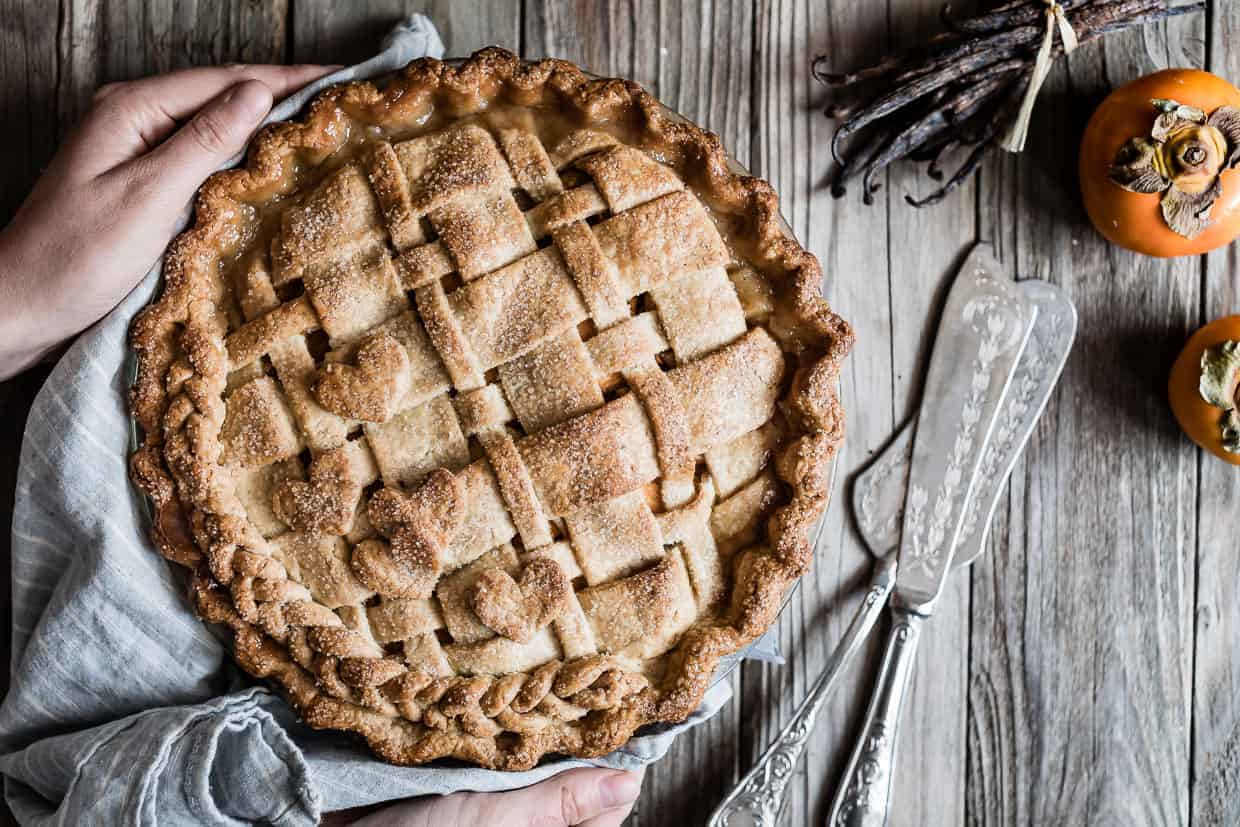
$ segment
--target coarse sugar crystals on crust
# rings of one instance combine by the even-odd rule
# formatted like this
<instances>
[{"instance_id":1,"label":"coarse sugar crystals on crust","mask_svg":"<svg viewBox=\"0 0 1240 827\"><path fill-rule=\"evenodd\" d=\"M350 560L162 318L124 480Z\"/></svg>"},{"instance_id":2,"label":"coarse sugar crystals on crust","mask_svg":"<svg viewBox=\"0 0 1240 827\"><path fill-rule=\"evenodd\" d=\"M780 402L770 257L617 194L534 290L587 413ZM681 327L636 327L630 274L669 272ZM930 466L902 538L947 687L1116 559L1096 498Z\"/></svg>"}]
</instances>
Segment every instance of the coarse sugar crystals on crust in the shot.
<instances>
[{"instance_id":1,"label":"coarse sugar crystals on crust","mask_svg":"<svg viewBox=\"0 0 1240 827\"><path fill-rule=\"evenodd\" d=\"M684 719L699 704L718 659L750 642L773 622L783 594L810 563L809 529L827 504L831 461L844 435L836 387L852 331L820 298L820 265L783 228L770 185L732 170L716 136L677 118L631 81L593 79L564 61L527 62L489 48L458 65L417 60L382 86L355 82L322 92L301 121L269 126L255 139L244 167L216 174L199 191L194 224L168 248L163 294L133 324L140 367L131 402L145 439L132 461L133 478L155 503L153 538L166 556L192 569L191 599L200 617L232 628L236 660L252 675L273 680L311 726L358 732L383 759L408 765L452 757L499 769L527 769L548 753L597 757L622 745L644 724Z\"/></svg>"}]
</instances>

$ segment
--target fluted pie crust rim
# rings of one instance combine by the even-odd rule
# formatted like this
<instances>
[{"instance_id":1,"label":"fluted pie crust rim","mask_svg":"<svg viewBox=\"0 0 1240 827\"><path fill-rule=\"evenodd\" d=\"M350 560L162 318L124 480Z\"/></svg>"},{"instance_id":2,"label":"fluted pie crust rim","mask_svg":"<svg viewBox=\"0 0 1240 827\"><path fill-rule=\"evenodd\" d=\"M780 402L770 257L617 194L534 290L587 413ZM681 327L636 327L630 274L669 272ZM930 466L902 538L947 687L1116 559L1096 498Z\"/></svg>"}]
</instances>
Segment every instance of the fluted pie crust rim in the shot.
<instances>
[{"instance_id":1,"label":"fluted pie crust rim","mask_svg":"<svg viewBox=\"0 0 1240 827\"><path fill-rule=\"evenodd\" d=\"M447 756L506 771L530 768L546 753L599 757L623 745L642 725L683 720L698 706L720 657L737 651L763 633L776 617L787 589L807 570L813 553L809 534L828 503L832 461L844 437L843 413L837 395L840 365L854 342L851 329L820 297L821 265L783 228L775 192L767 182L733 171L717 136L675 117L633 81L593 78L560 59L525 63L506 51L491 47L455 66L429 58L412 62L381 90L364 81L329 88L313 100L303 120L270 125L255 138L243 167L212 175L198 192L194 224L171 244L165 257L163 293L136 319L131 333L139 364L130 404L145 437L130 462L133 481L153 500L152 538L164 556L191 569L190 598L199 616L232 629L236 661L252 675L278 682L296 712L313 727L360 733L379 757L397 764L420 764ZM766 518L761 553L737 553L731 591L718 618L691 626L666 655L667 670L655 684L630 676L601 654L537 667L524 676L432 678L388 659L355 656L342 630L326 624L312 628L320 660L330 661L330 674L312 672L294 659L288 647L259 628L252 584L282 578L283 567L246 546L247 528L223 507L214 493L226 468L219 460L228 356L215 305L219 300L218 258L238 246L235 218L280 191L296 166L317 164L341 144L345 117L374 126L401 122L430 99L453 110L472 111L498 101L554 105L589 123L623 119L635 125L634 145L652 151L714 209L739 221L747 260L775 284L782 348L797 369L777 403L789 431L771 464L788 493L788 501ZM591 710L568 721L545 714L546 702ZM351 697L375 699L371 706L332 695L328 681L348 682ZM420 721L376 711L375 704L417 709Z\"/></svg>"}]
</instances>

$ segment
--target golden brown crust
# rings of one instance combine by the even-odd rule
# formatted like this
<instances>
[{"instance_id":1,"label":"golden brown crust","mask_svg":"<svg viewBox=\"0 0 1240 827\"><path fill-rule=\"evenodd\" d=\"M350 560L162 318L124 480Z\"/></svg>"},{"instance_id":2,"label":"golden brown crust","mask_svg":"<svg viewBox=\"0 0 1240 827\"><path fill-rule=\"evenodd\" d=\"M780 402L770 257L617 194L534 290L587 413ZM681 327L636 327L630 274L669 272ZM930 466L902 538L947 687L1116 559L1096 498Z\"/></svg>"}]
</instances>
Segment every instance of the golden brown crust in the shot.
<instances>
[{"instance_id":1,"label":"golden brown crust","mask_svg":"<svg viewBox=\"0 0 1240 827\"><path fill-rule=\"evenodd\" d=\"M669 115L649 94L628 80L591 80L572 64L551 59L525 65L507 51L487 48L456 67L428 59L414 61L382 91L367 82L329 88L311 103L304 121L271 125L255 139L244 167L212 175L198 193L195 224L171 244L164 263L164 294L135 320L131 337L140 363L130 402L146 440L131 462L134 481L155 501L153 538L164 555L195 570L191 597L200 616L234 630L236 659L251 674L280 683L294 707L312 726L356 731L385 760L412 765L448 756L506 770L532 767L546 752L598 757L624 744L643 724L684 719L698 706L720 656L738 650L771 625L787 588L806 570L812 555L808 532L827 503L830 464L843 438L843 416L836 392L840 364L852 346L852 329L821 299L819 262L782 229L775 193L765 181L733 173L717 136ZM317 166L346 140L353 121L395 128L412 123L431 101L449 112L470 113L499 98L519 105L555 105L588 121L625 120L635 123L636 146L652 149L715 209L745 223L734 236L746 261L771 276L780 294L768 321L796 366L778 401L790 434L773 461L790 499L766 520L763 547L737 552L730 603L718 621L689 627L667 658L666 675L655 684L600 654L549 662L523 675L444 677L431 656L413 669L386 657L370 635L366 611L331 611L310 598L263 549L265 545L223 479L224 395L230 366L253 360L267 341L305 331L313 312L306 301L293 301L226 336L218 260L241 251L241 216L296 186L299 169ZM345 559L331 573L333 589L346 589L357 606L373 580L418 574L411 569L440 561L458 490L441 479L408 520L377 512L370 518L393 542L367 541L372 559L351 562L368 575L357 581ZM401 250L422 232L399 212L403 182L382 150L366 158L368 178ZM550 230L599 212L604 200L628 197L622 188L603 193L586 186L550 196L530 217ZM686 423L663 382L641 391L666 411L659 433L661 462L676 467L694 429L726 430L727 422ZM429 284L443 264L422 260L443 247L429 243L416 261L397 260L397 277L405 289L418 288L418 309L443 307L442 287ZM505 136L523 186L543 187L548 166L563 167L572 157L540 157ZM580 287L592 309L607 306L609 275L589 266L598 256L597 245L567 232L593 281ZM666 594L684 567L677 553L624 586ZM460 391L479 386L481 370L467 351L448 368ZM451 354L461 331L435 327L433 312L423 312L429 337ZM484 658L494 639L451 647L456 657ZM277 270L305 267L299 249L277 254ZM582 155L610 145L605 137L579 150Z\"/></svg>"}]
</instances>

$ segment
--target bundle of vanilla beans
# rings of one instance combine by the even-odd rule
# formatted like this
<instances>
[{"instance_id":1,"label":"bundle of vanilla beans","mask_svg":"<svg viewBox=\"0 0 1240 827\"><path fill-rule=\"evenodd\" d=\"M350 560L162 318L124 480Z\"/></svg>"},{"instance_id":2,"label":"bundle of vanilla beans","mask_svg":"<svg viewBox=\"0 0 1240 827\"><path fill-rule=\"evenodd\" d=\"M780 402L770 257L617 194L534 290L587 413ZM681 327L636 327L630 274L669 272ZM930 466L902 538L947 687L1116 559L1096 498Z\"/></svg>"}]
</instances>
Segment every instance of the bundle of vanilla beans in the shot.
<instances>
[{"instance_id":1,"label":"bundle of vanilla beans","mask_svg":"<svg viewBox=\"0 0 1240 827\"><path fill-rule=\"evenodd\" d=\"M865 203L872 204L881 170L901 158L927 163L927 174L942 186L920 201L906 195L907 202L918 207L939 202L972 175L1015 118L1020 101L1034 73L1035 60L1047 31L1047 0L1013 0L970 18L954 18L946 5L941 16L947 29L920 47L888 56L871 66L847 73L828 72L828 56L815 58L813 75L835 91L826 116L840 121L831 143L836 166L831 189L836 198L844 195L847 182L861 175ZM1060 0L1060 5L1081 44L1134 26L1205 9L1205 0L1174 6L1167 0ZM951 150L968 149L957 171L945 177L939 163ZM1055 38L1054 57L1063 53L1063 42Z\"/></svg>"}]
</instances>

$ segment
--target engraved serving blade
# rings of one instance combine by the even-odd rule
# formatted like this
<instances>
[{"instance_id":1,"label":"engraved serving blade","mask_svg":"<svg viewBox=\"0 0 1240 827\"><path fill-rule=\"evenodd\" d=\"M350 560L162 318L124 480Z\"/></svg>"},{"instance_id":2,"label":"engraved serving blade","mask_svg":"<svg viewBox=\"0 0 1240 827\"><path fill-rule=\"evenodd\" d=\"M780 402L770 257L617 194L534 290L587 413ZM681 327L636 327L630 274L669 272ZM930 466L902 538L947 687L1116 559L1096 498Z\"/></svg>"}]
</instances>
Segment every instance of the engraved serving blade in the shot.
<instances>
[{"instance_id":1,"label":"engraved serving blade","mask_svg":"<svg viewBox=\"0 0 1240 827\"><path fill-rule=\"evenodd\" d=\"M1062 290L1042 280L1027 280L1017 285L1038 310L1029 342L1019 362L1009 390L1002 405L994 435L986 451L951 567L957 569L970 565L985 549L992 516L1013 468L1055 388L1075 338L1077 321L1075 308ZM913 426L911 422L904 425L880 455L853 482L852 503L860 532L870 552L879 558L898 547L912 451Z\"/></svg>"},{"instance_id":2,"label":"engraved serving blade","mask_svg":"<svg viewBox=\"0 0 1240 827\"><path fill-rule=\"evenodd\" d=\"M931 357L915 432L893 602L927 616L941 591L968 513L967 507L1005 395L1036 318L1037 309L1015 282L995 275L999 270L987 246L978 244L970 254L950 291Z\"/></svg>"}]
</instances>

